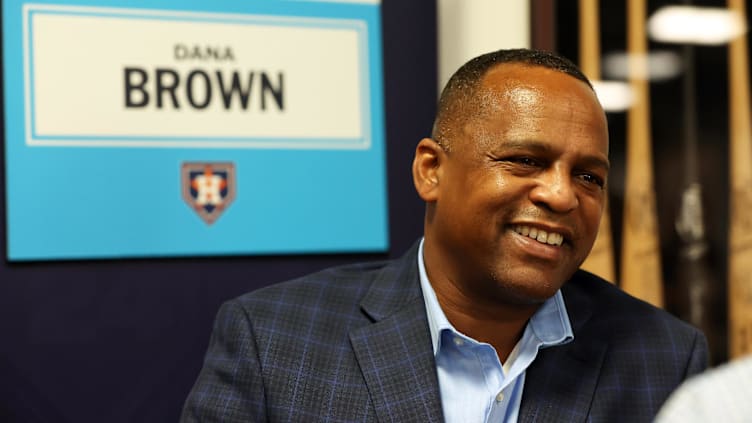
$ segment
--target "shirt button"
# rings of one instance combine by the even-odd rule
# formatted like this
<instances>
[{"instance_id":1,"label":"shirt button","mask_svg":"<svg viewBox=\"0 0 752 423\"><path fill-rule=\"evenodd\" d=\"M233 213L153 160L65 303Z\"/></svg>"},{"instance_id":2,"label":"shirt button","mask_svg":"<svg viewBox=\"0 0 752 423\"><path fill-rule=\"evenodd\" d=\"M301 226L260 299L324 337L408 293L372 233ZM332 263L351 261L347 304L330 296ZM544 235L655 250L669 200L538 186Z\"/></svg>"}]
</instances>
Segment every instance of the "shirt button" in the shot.
<instances>
[{"instance_id":1,"label":"shirt button","mask_svg":"<svg viewBox=\"0 0 752 423\"><path fill-rule=\"evenodd\" d=\"M464 344L464 340L462 338L458 337L454 337L454 342L457 347L462 346Z\"/></svg>"},{"instance_id":2,"label":"shirt button","mask_svg":"<svg viewBox=\"0 0 752 423\"><path fill-rule=\"evenodd\" d=\"M496 401L498 402L502 402L504 400L504 396L503 392L499 392L496 396Z\"/></svg>"}]
</instances>

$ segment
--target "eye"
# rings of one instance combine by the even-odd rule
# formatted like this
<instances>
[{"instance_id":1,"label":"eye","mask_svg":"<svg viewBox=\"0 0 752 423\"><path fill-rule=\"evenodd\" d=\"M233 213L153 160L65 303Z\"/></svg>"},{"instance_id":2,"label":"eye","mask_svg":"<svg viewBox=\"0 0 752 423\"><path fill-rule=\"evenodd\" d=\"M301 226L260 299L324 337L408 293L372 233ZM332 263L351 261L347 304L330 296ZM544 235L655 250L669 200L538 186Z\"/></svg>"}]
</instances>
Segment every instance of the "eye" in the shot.
<instances>
[{"instance_id":1,"label":"eye","mask_svg":"<svg viewBox=\"0 0 752 423\"><path fill-rule=\"evenodd\" d=\"M520 154L511 154L494 159L501 167L503 169L513 175L522 177L531 176L547 168L550 164L549 160L545 157L524 153Z\"/></svg>"},{"instance_id":2,"label":"eye","mask_svg":"<svg viewBox=\"0 0 752 423\"><path fill-rule=\"evenodd\" d=\"M585 182L601 188L604 188L605 184L605 179L597 175L590 173L584 173L579 175L579 179L580 178Z\"/></svg>"},{"instance_id":3,"label":"eye","mask_svg":"<svg viewBox=\"0 0 752 423\"><path fill-rule=\"evenodd\" d=\"M520 156L518 157L511 157L506 159L506 161L516 164L528 167L538 167L542 166L542 162L535 158L527 156Z\"/></svg>"}]
</instances>

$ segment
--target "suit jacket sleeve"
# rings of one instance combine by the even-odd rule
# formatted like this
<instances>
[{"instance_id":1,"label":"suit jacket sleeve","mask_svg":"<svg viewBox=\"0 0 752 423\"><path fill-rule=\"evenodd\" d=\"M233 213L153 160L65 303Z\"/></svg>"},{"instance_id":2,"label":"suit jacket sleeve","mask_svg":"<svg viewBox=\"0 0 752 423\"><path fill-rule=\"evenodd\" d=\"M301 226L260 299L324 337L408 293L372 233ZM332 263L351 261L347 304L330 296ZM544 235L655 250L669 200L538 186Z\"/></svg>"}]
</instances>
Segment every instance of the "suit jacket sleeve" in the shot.
<instances>
[{"instance_id":1,"label":"suit jacket sleeve","mask_svg":"<svg viewBox=\"0 0 752 423\"><path fill-rule=\"evenodd\" d=\"M706 337L701 332L697 331L694 346L691 353L687 369L685 375L685 379L691 376L702 372L707 369L709 362L709 350Z\"/></svg>"},{"instance_id":2,"label":"suit jacket sleeve","mask_svg":"<svg viewBox=\"0 0 752 423\"><path fill-rule=\"evenodd\" d=\"M202 369L185 403L180 421L185 423L194 422L255 422L266 421L265 398L256 342L250 322L247 315L236 299L226 303L221 307L217 315Z\"/></svg>"}]
</instances>

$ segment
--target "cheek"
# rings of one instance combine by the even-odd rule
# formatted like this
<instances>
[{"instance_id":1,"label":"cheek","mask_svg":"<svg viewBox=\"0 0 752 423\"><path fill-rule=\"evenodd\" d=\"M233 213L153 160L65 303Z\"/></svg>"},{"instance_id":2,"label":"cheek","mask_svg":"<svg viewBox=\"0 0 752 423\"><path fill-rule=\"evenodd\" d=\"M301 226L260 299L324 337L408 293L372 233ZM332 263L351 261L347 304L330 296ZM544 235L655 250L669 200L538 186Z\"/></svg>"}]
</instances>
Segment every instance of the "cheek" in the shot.
<instances>
[{"instance_id":1,"label":"cheek","mask_svg":"<svg viewBox=\"0 0 752 423\"><path fill-rule=\"evenodd\" d=\"M509 178L505 178L503 174L499 171L494 174L493 181L493 185L497 193L504 193L511 189L511 182Z\"/></svg>"},{"instance_id":2,"label":"cheek","mask_svg":"<svg viewBox=\"0 0 752 423\"><path fill-rule=\"evenodd\" d=\"M474 189L482 190L487 197L497 198L501 196L507 196L519 189L520 181L510 174L503 166L498 163L486 163L482 171L477 173L471 183Z\"/></svg>"},{"instance_id":3,"label":"cheek","mask_svg":"<svg viewBox=\"0 0 752 423\"><path fill-rule=\"evenodd\" d=\"M478 208L478 213L484 215L488 218L489 214L498 214L500 210L511 207L511 199L516 191L514 184L510 183L509 179L497 174L492 175L487 175L482 179L477 180L473 187L468 187L473 192L468 191L468 199L472 198L472 203ZM467 205L470 206L470 200Z\"/></svg>"},{"instance_id":4,"label":"cheek","mask_svg":"<svg viewBox=\"0 0 752 423\"><path fill-rule=\"evenodd\" d=\"M601 199L593 198L589 198L584 201L583 202L582 206L584 222L587 227L593 231L597 232L604 208L604 201Z\"/></svg>"}]
</instances>

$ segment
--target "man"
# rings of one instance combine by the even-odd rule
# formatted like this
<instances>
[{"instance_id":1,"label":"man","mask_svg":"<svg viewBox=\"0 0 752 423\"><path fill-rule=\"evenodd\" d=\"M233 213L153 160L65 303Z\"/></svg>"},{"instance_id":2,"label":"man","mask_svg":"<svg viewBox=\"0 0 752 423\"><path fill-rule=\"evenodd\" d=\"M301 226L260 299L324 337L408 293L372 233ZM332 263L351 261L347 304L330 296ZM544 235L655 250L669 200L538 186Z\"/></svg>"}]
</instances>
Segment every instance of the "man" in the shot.
<instances>
[{"instance_id":1,"label":"man","mask_svg":"<svg viewBox=\"0 0 752 423\"><path fill-rule=\"evenodd\" d=\"M339 267L250 293L225 304L219 312L203 369L184 407L183 422L287 421L378 422L650 421L671 391L686 377L705 368L708 350L703 334L665 313L625 294L604 280L578 269L594 243L605 200L608 169L608 136L605 115L587 79L569 61L548 53L526 50L501 50L472 59L453 76L441 96L433 136L418 142L412 172L417 192L426 203L424 238L397 261Z\"/></svg>"}]
</instances>

